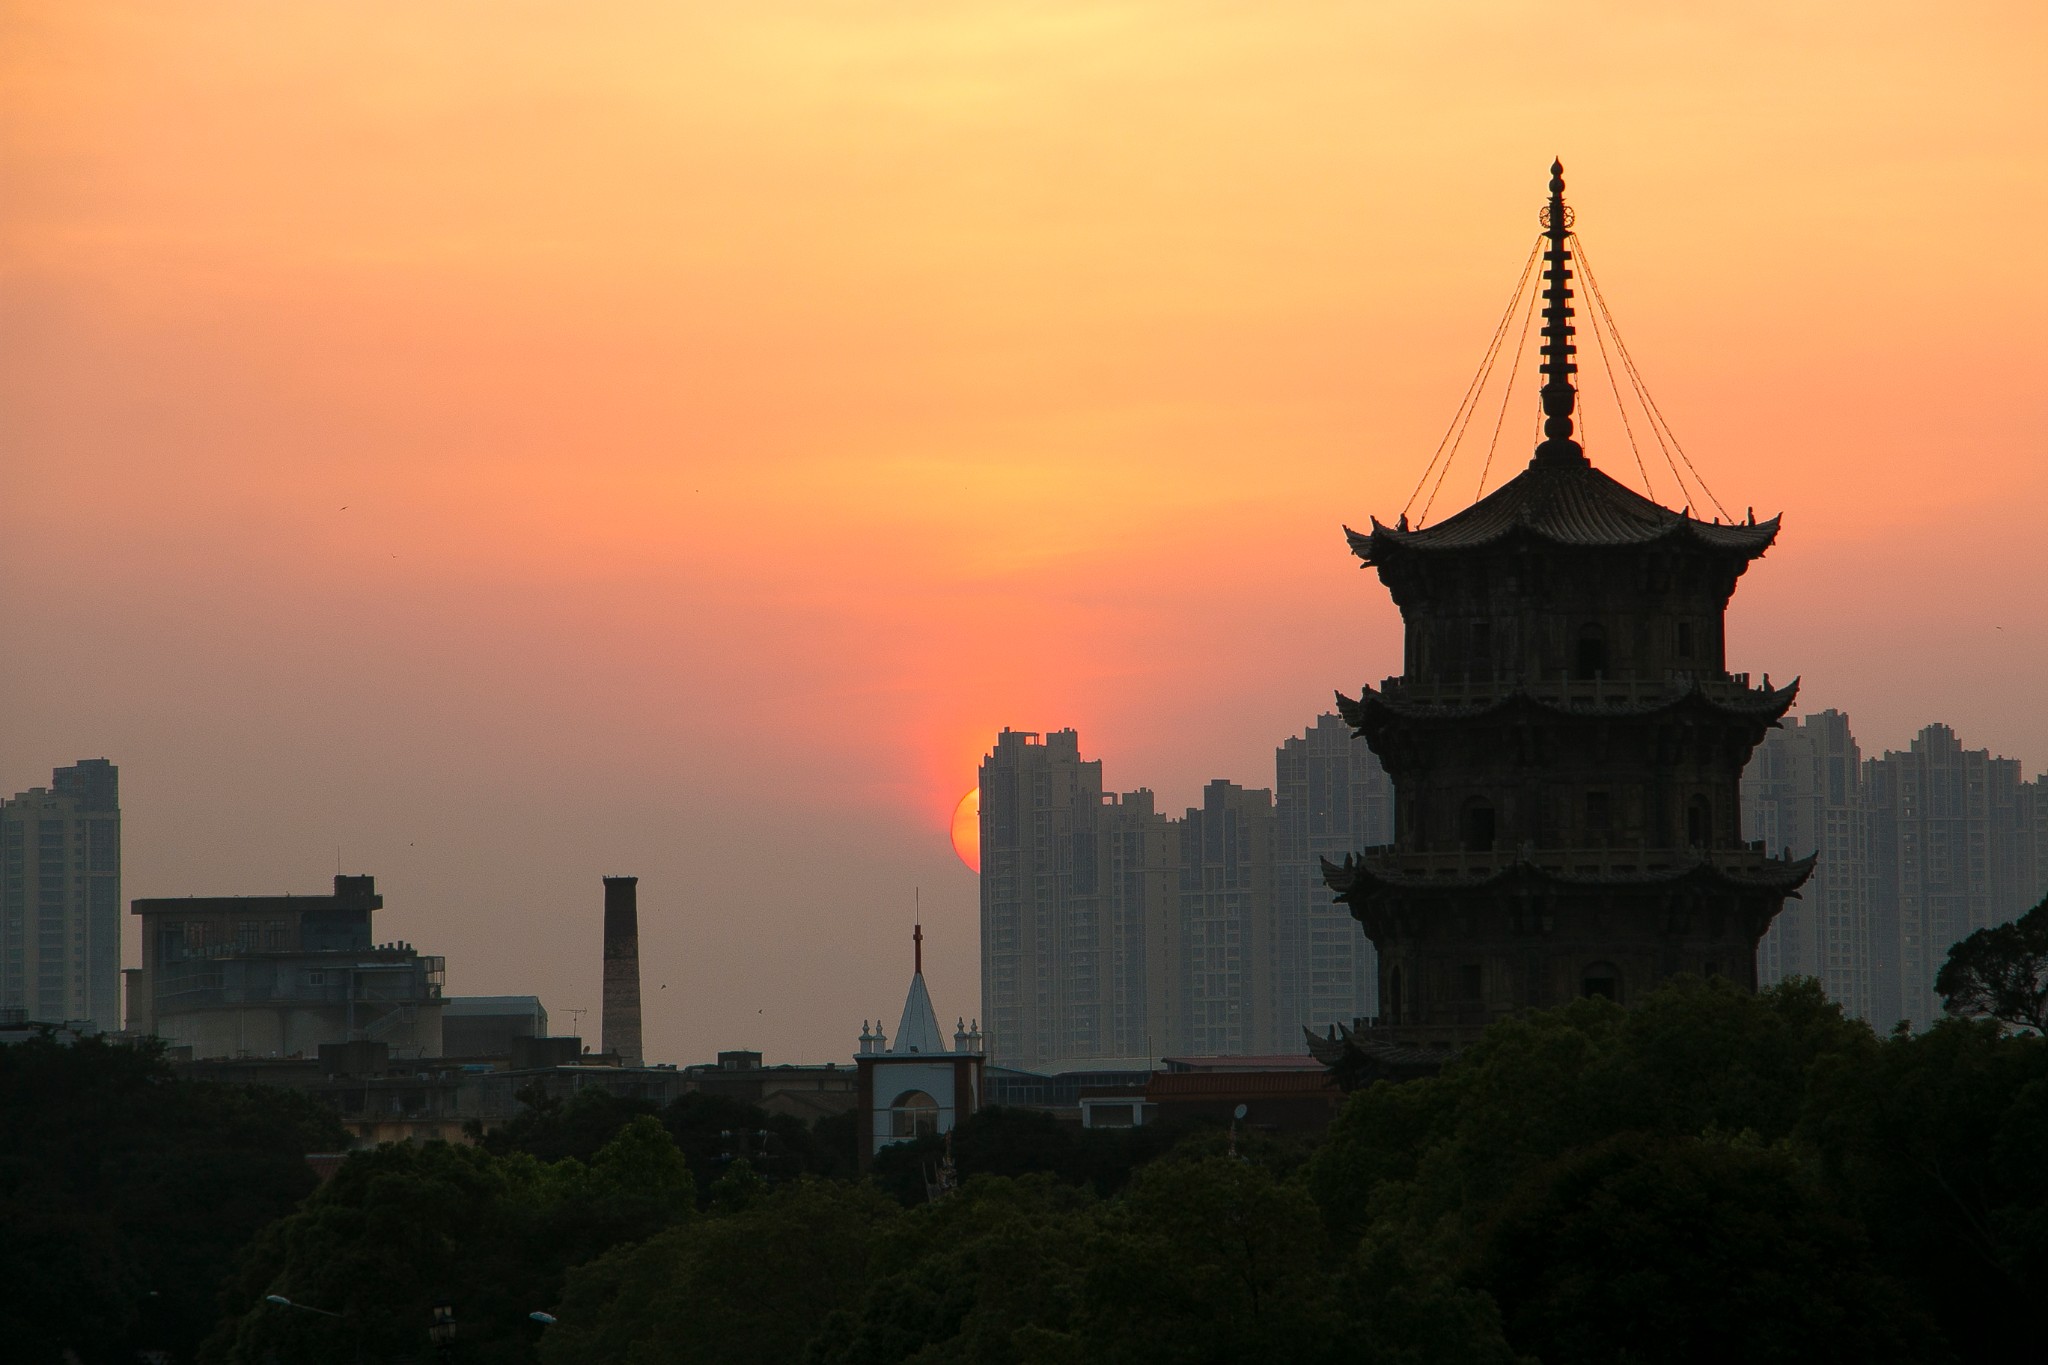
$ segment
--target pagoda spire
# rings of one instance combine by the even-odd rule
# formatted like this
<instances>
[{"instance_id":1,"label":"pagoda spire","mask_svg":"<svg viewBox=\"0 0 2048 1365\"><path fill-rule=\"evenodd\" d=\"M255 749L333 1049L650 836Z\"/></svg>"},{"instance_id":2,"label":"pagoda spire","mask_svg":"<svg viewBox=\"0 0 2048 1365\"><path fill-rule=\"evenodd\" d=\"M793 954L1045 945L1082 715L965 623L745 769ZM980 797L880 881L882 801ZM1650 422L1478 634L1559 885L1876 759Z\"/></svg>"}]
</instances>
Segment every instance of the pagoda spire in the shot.
<instances>
[{"instance_id":1,"label":"pagoda spire","mask_svg":"<svg viewBox=\"0 0 2048 1365\"><path fill-rule=\"evenodd\" d=\"M1573 318L1569 238L1574 214L1565 204L1561 160L1554 159L1549 182L1550 200L1538 216L1549 242L1545 252L1544 320L1541 371L1545 378L1541 393L1545 440L1537 447L1534 463L1546 464L1586 463L1581 445L1572 438L1576 392L1572 377L1576 371Z\"/></svg>"}]
</instances>

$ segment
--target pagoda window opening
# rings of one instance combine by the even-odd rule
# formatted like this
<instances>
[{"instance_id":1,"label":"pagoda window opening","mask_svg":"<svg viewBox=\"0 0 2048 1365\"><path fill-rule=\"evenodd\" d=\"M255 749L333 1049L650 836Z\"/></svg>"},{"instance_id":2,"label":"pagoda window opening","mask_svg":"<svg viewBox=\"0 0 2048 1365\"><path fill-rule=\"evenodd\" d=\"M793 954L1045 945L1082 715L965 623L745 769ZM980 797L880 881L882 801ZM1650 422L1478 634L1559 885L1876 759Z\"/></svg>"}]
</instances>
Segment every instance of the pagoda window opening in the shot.
<instances>
[{"instance_id":1,"label":"pagoda window opening","mask_svg":"<svg viewBox=\"0 0 2048 1365\"><path fill-rule=\"evenodd\" d=\"M1476 1001L1482 998L1483 990L1483 976L1481 964L1469 963L1460 965L1458 972L1459 993L1461 998L1468 1001Z\"/></svg>"},{"instance_id":2,"label":"pagoda window opening","mask_svg":"<svg viewBox=\"0 0 2048 1365\"><path fill-rule=\"evenodd\" d=\"M1590 791L1585 794L1585 812L1587 829L1594 831L1605 831L1612 827L1612 806L1610 793L1606 791Z\"/></svg>"},{"instance_id":3,"label":"pagoda window opening","mask_svg":"<svg viewBox=\"0 0 2048 1365\"><path fill-rule=\"evenodd\" d=\"M1578 633L1574 677L1579 680L1593 680L1604 674L1608 667L1607 644L1605 629L1597 624L1583 625Z\"/></svg>"},{"instance_id":4,"label":"pagoda window opening","mask_svg":"<svg viewBox=\"0 0 2048 1365\"><path fill-rule=\"evenodd\" d=\"M1699 849L1710 847L1712 838L1712 817L1711 806L1706 797L1696 796L1690 801L1687 812L1687 842L1689 847Z\"/></svg>"},{"instance_id":5,"label":"pagoda window opening","mask_svg":"<svg viewBox=\"0 0 2048 1365\"><path fill-rule=\"evenodd\" d=\"M1494 848L1497 825L1497 818L1495 808L1483 798L1475 797L1466 802L1461 815L1461 840L1464 850L1470 852L1490 852Z\"/></svg>"},{"instance_id":6,"label":"pagoda window opening","mask_svg":"<svg viewBox=\"0 0 2048 1365\"><path fill-rule=\"evenodd\" d=\"M1586 998L1597 997L1619 1002L1621 997L1619 972L1610 962L1597 962L1586 966L1582 972L1581 995Z\"/></svg>"},{"instance_id":7,"label":"pagoda window opening","mask_svg":"<svg viewBox=\"0 0 2048 1365\"><path fill-rule=\"evenodd\" d=\"M1692 660L1694 651L1694 635L1692 622L1681 621L1676 624L1676 654L1679 659Z\"/></svg>"},{"instance_id":8,"label":"pagoda window opening","mask_svg":"<svg viewBox=\"0 0 2048 1365\"><path fill-rule=\"evenodd\" d=\"M1388 985L1387 1014L1390 1021L1398 1022L1402 1016L1402 992L1403 984L1402 971L1399 966L1392 966L1389 971Z\"/></svg>"},{"instance_id":9,"label":"pagoda window opening","mask_svg":"<svg viewBox=\"0 0 2048 1365\"><path fill-rule=\"evenodd\" d=\"M1471 671L1483 677L1491 674L1493 670L1492 655L1491 627L1489 622L1480 621L1471 623L1468 664Z\"/></svg>"}]
</instances>

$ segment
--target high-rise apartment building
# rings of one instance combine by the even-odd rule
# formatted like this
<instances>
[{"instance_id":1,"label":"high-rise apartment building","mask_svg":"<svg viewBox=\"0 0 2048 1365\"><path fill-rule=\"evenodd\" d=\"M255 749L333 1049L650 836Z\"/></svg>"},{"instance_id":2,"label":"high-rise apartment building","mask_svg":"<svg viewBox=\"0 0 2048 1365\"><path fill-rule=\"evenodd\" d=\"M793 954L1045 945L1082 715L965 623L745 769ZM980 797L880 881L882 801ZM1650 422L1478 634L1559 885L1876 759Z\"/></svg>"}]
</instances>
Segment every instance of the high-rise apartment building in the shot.
<instances>
[{"instance_id":1,"label":"high-rise apartment building","mask_svg":"<svg viewBox=\"0 0 2048 1365\"><path fill-rule=\"evenodd\" d=\"M46 1021L89 1020L105 1031L120 1027L120 827L117 767L105 759L89 759L55 771L50 788L33 788L0 803L0 1006L23 1011L29 1017Z\"/></svg>"},{"instance_id":2,"label":"high-rise apartment building","mask_svg":"<svg viewBox=\"0 0 2048 1365\"><path fill-rule=\"evenodd\" d=\"M1321 859L1339 860L1361 850L1393 842L1393 787L1372 750L1336 714L1323 714L1304 734L1287 739L1276 752L1277 842L1275 869L1277 977L1274 1004L1277 1051L1295 1051L1304 1026L1321 1034L1333 1024L1348 1024L1377 1014L1374 948L1344 905L1335 902L1322 878Z\"/></svg>"},{"instance_id":3,"label":"high-rise apartment building","mask_svg":"<svg viewBox=\"0 0 2048 1365\"><path fill-rule=\"evenodd\" d=\"M1791 976L1813 976L1852 1016L1872 1017L1873 951L1870 822L1864 803L1860 755L1845 714L1829 709L1767 733L1743 775L1741 804L1748 838L1761 841L1767 851L1800 857L1818 855L1813 876L1777 917L1757 949L1759 984L1772 984Z\"/></svg>"},{"instance_id":4,"label":"high-rise apartment building","mask_svg":"<svg viewBox=\"0 0 2048 1365\"><path fill-rule=\"evenodd\" d=\"M1964 750L1949 726L1936 724L1924 728L1906 751L1889 751L1865 765L1866 799L1871 812L1876 933L1884 940L1873 957L1891 956L1897 970L1877 974L1872 1019L1880 1027L1901 1017L1923 1026L1941 1013L1932 984L1952 944L1975 930L2013 919L2037 898L2030 855L2033 831L2024 829L2019 761L1993 757L1987 749Z\"/></svg>"},{"instance_id":5,"label":"high-rise apartment building","mask_svg":"<svg viewBox=\"0 0 2048 1365\"><path fill-rule=\"evenodd\" d=\"M1117 1062L1144 1064L1168 1054L1262 1054L1301 1051L1303 1025L1320 1031L1371 1013L1374 966L1370 943L1322 883L1320 859L1391 839L1392 787L1371 752L1333 715L1276 750L1277 806L1272 791L1213 780L1179 820L1161 814L1152 791L1104 792L1100 761L1081 759L1076 732L1003 731L981 768L983 1014L991 1057L999 1065L1045 1070Z\"/></svg>"},{"instance_id":6,"label":"high-rise apartment building","mask_svg":"<svg viewBox=\"0 0 2048 1365\"><path fill-rule=\"evenodd\" d=\"M1174 1050L1203 1055L1269 1054L1279 1050L1275 1008L1279 982L1275 907L1276 819L1270 789L1246 789L1219 778L1204 787L1202 806L1188 809L1181 827L1177 939L1180 957L1180 1009L1167 1030ZM1287 1050L1300 1051L1299 1033Z\"/></svg>"},{"instance_id":7,"label":"high-rise apartment building","mask_svg":"<svg viewBox=\"0 0 2048 1365\"><path fill-rule=\"evenodd\" d=\"M1122 796L1102 791L1101 761L1080 759L1077 732L1065 729L1044 735L1005 729L982 765L980 814L983 1019L992 1060L1002 1065L1036 1069L1083 1061L1125 1060L1153 1056L1165 1043L1153 1026L1174 1011L1171 931L1181 861L1174 826L1155 811L1151 792L1141 790Z\"/></svg>"}]
</instances>

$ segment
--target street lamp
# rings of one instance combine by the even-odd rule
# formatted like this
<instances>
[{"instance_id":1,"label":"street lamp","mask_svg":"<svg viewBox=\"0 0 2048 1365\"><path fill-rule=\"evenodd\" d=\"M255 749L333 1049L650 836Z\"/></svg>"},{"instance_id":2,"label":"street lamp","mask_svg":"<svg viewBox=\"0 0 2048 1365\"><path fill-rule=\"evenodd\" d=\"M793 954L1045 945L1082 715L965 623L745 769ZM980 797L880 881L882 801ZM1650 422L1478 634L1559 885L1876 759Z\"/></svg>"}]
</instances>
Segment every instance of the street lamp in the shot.
<instances>
[{"instance_id":1,"label":"street lamp","mask_svg":"<svg viewBox=\"0 0 2048 1365\"><path fill-rule=\"evenodd\" d=\"M454 1307L443 1301L432 1306L432 1320L429 1330L429 1335L443 1361L447 1360L452 1350L456 1329Z\"/></svg>"}]
</instances>

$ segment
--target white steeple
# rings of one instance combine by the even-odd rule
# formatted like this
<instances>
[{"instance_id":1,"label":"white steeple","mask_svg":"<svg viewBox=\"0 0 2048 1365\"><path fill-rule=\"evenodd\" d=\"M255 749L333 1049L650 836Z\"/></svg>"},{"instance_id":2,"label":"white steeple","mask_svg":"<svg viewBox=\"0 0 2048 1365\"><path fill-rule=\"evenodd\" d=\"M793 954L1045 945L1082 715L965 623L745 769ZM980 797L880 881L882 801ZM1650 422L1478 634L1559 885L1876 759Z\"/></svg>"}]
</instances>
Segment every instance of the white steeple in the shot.
<instances>
[{"instance_id":1,"label":"white steeple","mask_svg":"<svg viewBox=\"0 0 2048 1365\"><path fill-rule=\"evenodd\" d=\"M921 970L921 924L914 928L914 972L907 995L894 1045L888 1051L895 1055L914 1053L922 1055L943 1054L947 1051Z\"/></svg>"}]
</instances>

